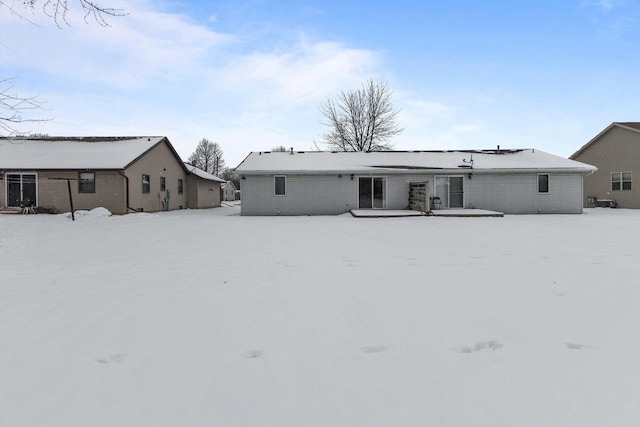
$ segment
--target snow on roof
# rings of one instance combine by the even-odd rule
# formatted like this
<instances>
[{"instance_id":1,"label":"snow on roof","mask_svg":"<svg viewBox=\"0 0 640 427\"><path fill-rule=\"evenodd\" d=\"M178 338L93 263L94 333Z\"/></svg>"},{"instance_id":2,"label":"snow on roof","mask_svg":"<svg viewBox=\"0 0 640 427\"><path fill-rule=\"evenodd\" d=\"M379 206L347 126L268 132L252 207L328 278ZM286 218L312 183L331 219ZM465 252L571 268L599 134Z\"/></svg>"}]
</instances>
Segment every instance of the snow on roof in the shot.
<instances>
[{"instance_id":1,"label":"snow on roof","mask_svg":"<svg viewBox=\"0 0 640 427\"><path fill-rule=\"evenodd\" d=\"M184 162L185 167L187 168L188 172L197 176L204 179L218 182L225 183L226 181L201 169L198 168L186 162Z\"/></svg>"},{"instance_id":2,"label":"snow on roof","mask_svg":"<svg viewBox=\"0 0 640 427\"><path fill-rule=\"evenodd\" d=\"M236 168L236 172L244 174L277 173L368 172L383 171L416 172L420 170L455 170L460 171L472 169L476 172L483 170L566 170L587 172L597 170L594 166L589 165L533 149L504 150L423 151L352 152L271 152L253 152Z\"/></svg>"},{"instance_id":3,"label":"snow on roof","mask_svg":"<svg viewBox=\"0 0 640 427\"><path fill-rule=\"evenodd\" d=\"M0 138L0 169L122 169L165 138L161 136L146 137L51 137L30 139L26 138Z\"/></svg>"}]
</instances>

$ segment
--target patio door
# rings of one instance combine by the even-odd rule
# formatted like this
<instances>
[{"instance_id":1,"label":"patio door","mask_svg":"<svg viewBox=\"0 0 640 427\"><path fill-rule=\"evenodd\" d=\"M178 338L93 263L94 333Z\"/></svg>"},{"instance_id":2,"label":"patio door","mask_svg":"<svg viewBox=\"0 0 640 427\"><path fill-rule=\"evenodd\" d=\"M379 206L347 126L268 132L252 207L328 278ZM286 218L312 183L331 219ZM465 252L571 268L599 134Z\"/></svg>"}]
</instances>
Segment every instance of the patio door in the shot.
<instances>
[{"instance_id":1,"label":"patio door","mask_svg":"<svg viewBox=\"0 0 640 427\"><path fill-rule=\"evenodd\" d=\"M437 176L435 181L436 181L435 195L440 198L443 208L464 208L464 176Z\"/></svg>"},{"instance_id":2,"label":"patio door","mask_svg":"<svg viewBox=\"0 0 640 427\"><path fill-rule=\"evenodd\" d=\"M16 173L5 173L6 189L6 202L8 207L20 207L23 201L30 200L33 206L37 206L37 178L36 174Z\"/></svg>"},{"instance_id":3,"label":"patio door","mask_svg":"<svg viewBox=\"0 0 640 427\"><path fill-rule=\"evenodd\" d=\"M384 209L386 206L386 199L385 195L386 191L386 179L383 177L358 177L358 209Z\"/></svg>"}]
</instances>

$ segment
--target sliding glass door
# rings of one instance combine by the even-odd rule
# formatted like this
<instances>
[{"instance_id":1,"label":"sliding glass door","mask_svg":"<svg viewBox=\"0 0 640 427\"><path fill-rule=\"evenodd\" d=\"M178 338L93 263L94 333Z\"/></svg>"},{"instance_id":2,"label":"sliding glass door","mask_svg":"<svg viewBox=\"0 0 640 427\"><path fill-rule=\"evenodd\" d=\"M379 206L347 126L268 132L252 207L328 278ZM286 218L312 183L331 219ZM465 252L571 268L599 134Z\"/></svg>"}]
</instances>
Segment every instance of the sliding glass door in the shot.
<instances>
[{"instance_id":1,"label":"sliding glass door","mask_svg":"<svg viewBox=\"0 0 640 427\"><path fill-rule=\"evenodd\" d=\"M386 190L386 179L383 177L358 177L358 209L384 209L386 206L386 200L385 196Z\"/></svg>"},{"instance_id":2,"label":"sliding glass door","mask_svg":"<svg viewBox=\"0 0 640 427\"><path fill-rule=\"evenodd\" d=\"M440 198L443 208L464 208L464 176L437 176L435 180L435 195Z\"/></svg>"},{"instance_id":3,"label":"sliding glass door","mask_svg":"<svg viewBox=\"0 0 640 427\"><path fill-rule=\"evenodd\" d=\"M18 173L5 173L6 187L6 200L7 206L14 207L20 207L23 201L31 201L32 205L37 206L37 179L36 174Z\"/></svg>"}]
</instances>

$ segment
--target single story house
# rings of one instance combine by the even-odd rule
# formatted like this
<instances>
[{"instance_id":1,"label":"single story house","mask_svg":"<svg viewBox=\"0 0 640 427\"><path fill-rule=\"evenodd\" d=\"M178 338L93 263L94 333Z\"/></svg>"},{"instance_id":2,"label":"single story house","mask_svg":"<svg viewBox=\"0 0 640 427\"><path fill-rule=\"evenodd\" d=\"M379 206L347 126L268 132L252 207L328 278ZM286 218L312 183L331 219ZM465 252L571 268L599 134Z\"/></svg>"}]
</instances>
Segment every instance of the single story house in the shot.
<instances>
[{"instance_id":1,"label":"single story house","mask_svg":"<svg viewBox=\"0 0 640 427\"><path fill-rule=\"evenodd\" d=\"M74 209L91 209L103 206L116 215L129 212L151 212L204 206L196 204L190 205L187 195L188 179L192 176L167 138L160 136L146 137L14 137L0 138L0 207L18 207L26 202L35 206L60 211L70 211L69 189L70 185Z\"/></svg>"},{"instance_id":2,"label":"single story house","mask_svg":"<svg viewBox=\"0 0 640 427\"><path fill-rule=\"evenodd\" d=\"M222 187L223 199L225 201L232 201L237 200L238 192L238 190L235 185L232 181L228 181L222 185L221 189Z\"/></svg>"},{"instance_id":3,"label":"single story house","mask_svg":"<svg viewBox=\"0 0 640 427\"><path fill-rule=\"evenodd\" d=\"M187 177L187 206L190 208L208 208L221 206L221 185L225 183L224 180L192 165L188 163L183 163L189 173Z\"/></svg>"},{"instance_id":4,"label":"single story house","mask_svg":"<svg viewBox=\"0 0 640 427\"><path fill-rule=\"evenodd\" d=\"M321 215L340 214L355 209L406 209L409 204L410 183L426 181L429 195L437 198L442 209L484 209L513 214L552 213L582 213L582 176L595 172L596 167L533 149L498 149L490 150L351 152L293 152L251 152L235 170L241 177L243 193L241 211L242 215Z\"/></svg>"},{"instance_id":5,"label":"single story house","mask_svg":"<svg viewBox=\"0 0 640 427\"><path fill-rule=\"evenodd\" d=\"M640 208L640 185L633 185L633 179L640 176L640 126L640 122L614 122L597 135L572 155L570 159L595 165L598 170L584 178L584 197L583 202L585 206L592 206L599 201L606 205L614 202L618 207L627 208Z\"/></svg>"}]
</instances>

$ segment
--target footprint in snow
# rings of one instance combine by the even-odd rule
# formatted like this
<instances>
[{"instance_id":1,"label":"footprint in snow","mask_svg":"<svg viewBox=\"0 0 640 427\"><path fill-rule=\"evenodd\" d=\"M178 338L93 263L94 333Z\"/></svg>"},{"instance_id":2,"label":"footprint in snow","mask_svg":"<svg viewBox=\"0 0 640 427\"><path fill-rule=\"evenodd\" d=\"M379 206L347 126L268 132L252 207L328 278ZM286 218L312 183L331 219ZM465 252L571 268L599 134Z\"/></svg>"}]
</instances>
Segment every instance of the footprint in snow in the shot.
<instances>
[{"instance_id":1,"label":"footprint in snow","mask_svg":"<svg viewBox=\"0 0 640 427\"><path fill-rule=\"evenodd\" d=\"M379 345L375 346L364 346L360 348L363 353L371 354L374 353L378 353L386 351L389 349L387 346Z\"/></svg>"},{"instance_id":2,"label":"footprint in snow","mask_svg":"<svg viewBox=\"0 0 640 427\"><path fill-rule=\"evenodd\" d=\"M100 358L96 359L96 362L103 364L118 363L124 362L126 360L127 354L113 354L108 357L104 358Z\"/></svg>"},{"instance_id":3,"label":"footprint in snow","mask_svg":"<svg viewBox=\"0 0 640 427\"><path fill-rule=\"evenodd\" d=\"M498 341L492 340L491 341L479 342L472 346L463 346L458 348L457 351L461 353L472 353L484 350L490 351L494 351L499 349L503 347L503 344Z\"/></svg>"},{"instance_id":4,"label":"footprint in snow","mask_svg":"<svg viewBox=\"0 0 640 427\"><path fill-rule=\"evenodd\" d=\"M567 348L574 350L591 349L592 347L587 345L576 343L572 343L566 342L564 343Z\"/></svg>"},{"instance_id":5,"label":"footprint in snow","mask_svg":"<svg viewBox=\"0 0 640 427\"><path fill-rule=\"evenodd\" d=\"M244 353L244 357L248 359L255 359L260 357L263 355L263 351L261 350L250 350Z\"/></svg>"}]
</instances>

